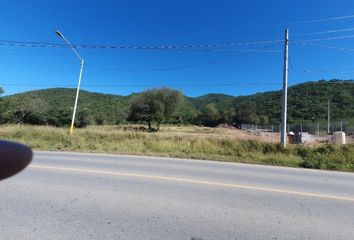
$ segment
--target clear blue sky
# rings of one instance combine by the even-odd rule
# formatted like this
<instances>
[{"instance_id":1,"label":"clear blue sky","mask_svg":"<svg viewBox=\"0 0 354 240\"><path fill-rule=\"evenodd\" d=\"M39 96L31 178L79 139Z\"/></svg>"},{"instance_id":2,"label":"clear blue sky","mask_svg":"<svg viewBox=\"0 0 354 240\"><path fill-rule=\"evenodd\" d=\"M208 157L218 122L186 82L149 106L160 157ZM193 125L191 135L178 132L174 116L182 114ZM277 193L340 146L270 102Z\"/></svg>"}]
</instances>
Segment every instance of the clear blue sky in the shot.
<instances>
[{"instance_id":1,"label":"clear blue sky","mask_svg":"<svg viewBox=\"0 0 354 240\"><path fill-rule=\"evenodd\" d=\"M354 0L331 1L287 0L258 0L231 1L214 0L142 1L97 0L63 1L14 0L2 2L0 20L0 40L31 41L63 43L53 32L58 28L74 44L122 45L135 46L252 42L257 41L282 39L285 25L278 25L284 23L351 15L354 15ZM282 88L282 52L255 52L237 56L239 52L202 51L120 50L77 49L88 64L85 68L82 83L84 89L91 91L125 95L156 86L171 86L181 90L188 96L197 96L209 93L224 93L232 95L247 95L252 93ZM16 47L0 44L0 82L7 94L57 86L76 85L80 63L70 49ZM352 79L354 74L354 52L290 44L291 67L294 71L290 72L289 84L293 85L300 82L334 78ZM354 28L354 17L335 21L289 24L290 39L310 39L354 35L354 31L312 35L300 34L339 29ZM313 43L354 49L354 38L320 41ZM283 50L282 44L234 47L233 50L251 49ZM174 70L141 72L141 70L168 68L176 68L199 64L203 66ZM89 65L97 65L115 69L106 69L94 67ZM316 71L310 72L296 72L307 69ZM218 61L232 56L236 56L226 61ZM218 60L213 64L202 64ZM121 71L131 69L139 71ZM244 84L257 84L251 86Z\"/></svg>"}]
</instances>

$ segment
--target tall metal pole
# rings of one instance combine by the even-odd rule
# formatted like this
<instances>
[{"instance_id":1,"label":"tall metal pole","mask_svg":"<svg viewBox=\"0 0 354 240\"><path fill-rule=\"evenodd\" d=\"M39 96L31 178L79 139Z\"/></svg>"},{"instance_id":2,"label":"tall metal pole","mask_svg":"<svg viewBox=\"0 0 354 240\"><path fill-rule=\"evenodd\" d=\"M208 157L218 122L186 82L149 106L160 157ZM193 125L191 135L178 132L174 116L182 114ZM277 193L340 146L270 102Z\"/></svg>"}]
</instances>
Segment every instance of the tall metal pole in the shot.
<instances>
[{"instance_id":1,"label":"tall metal pole","mask_svg":"<svg viewBox=\"0 0 354 240\"><path fill-rule=\"evenodd\" d=\"M69 132L71 135L73 132L74 126L76 113L78 100L80 88L81 81L83 69L84 64L84 60L82 58L71 44L65 37L61 32L57 31L54 32L67 43L76 55L80 60L80 72L79 76L78 83L75 100L74 107L71 124Z\"/></svg>"},{"instance_id":2,"label":"tall metal pole","mask_svg":"<svg viewBox=\"0 0 354 240\"><path fill-rule=\"evenodd\" d=\"M328 117L327 121L328 119L327 126L327 133L330 134L330 101L328 98L328 111L327 109L328 114L327 119Z\"/></svg>"},{"instance_id":3,"label":"tall metal pole","mask_svg":"<svg viewBox=\"0 0 354 240\"><path fill-rule=\"evenodd\" d=\"M81 64L79 77L78 84L77 88L75 101L73 113L72 118L72 120L69 133L72 134L73 132L75 120L77 106L79 94L80 87L82 75L83 68L84 64L84 60L82 58L81 60Z\"/></svg>"},{"instance_id":4,"label":"tall metal pole","mask_svg":"<svg viewBox=\"0 0 354 240\"><path fill-rule=\"evenodd\" d=\"M287 98L288 78L288 55L289 35L289 31L287 28L285 31L285 38L284 55L284 59L283 78L283 87L282 106L281 126L281 146L285 148L287 144L286 136L287 134L286 130L287 124Z\"/></svg>"}]
</instances>

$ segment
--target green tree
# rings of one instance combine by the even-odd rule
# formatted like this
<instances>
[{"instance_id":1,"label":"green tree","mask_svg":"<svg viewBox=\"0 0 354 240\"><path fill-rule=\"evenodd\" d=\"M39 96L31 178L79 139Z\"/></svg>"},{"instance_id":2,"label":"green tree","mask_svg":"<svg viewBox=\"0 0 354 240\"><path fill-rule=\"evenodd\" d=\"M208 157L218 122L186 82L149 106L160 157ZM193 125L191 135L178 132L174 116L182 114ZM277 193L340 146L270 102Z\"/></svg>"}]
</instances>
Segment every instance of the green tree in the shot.
<instances>
[{"instance_id":1,"label":"green tree","mask_svg":"<svg viewBox=\"0 0 354 240\"><path fill-rule=\"evenodd\" d=\"M201 118L201 124L205 126L213 127L221 123L223 118L220 112L216 106L215 103L209 103L202 108L201 113L200 120Z\"/></svg>"},{"instance_id":2,"label":"green tree","mask_svg":"<svg viewBox=\"0 0 354 240\"><path fill-rule=\"evenodd\" d=\"M259 124L260 122L259 116L257 116L257 115L250 105L248 106L245 104L239 104L235 106L235 109L233 119L234 124L239 127L242 125L240 124Z\"/></svg>"},{"instance_id":3,"label":"green tree","mask_svg":"<svg viewBox=\"0 0 354 240\"><path fill-rule=\"evenodd\" d=\"M75 126L78 128L84 128L92 122L89 119L89 115L87 110L85 109L78 111L76 118L77 118L75 122Z\"/></svg>"},{"instance_id":4,"label":"green tree","mask_svg":"<svg viewBox=\"0 0 354 240\"><path fill-rule=\"evenodd\" d=\"M199 113L200 115L200 111L197 110L194 105L185 98L184 98L182 102L174 114L173 114L171 123L178 124L197 124Z\"/></svg>"},{"instance_id":5,"label":"green tree","mask_svg":"<svg viewBox=\"0 0 354 240\"><path fill-rule=\"evenodd\" d=\"M70 125L72 116L72 112L68 109L53 109L51 110L46 112L46 124L47 124L59 127L68 126Z\"/></svg>"},{"instance_id":6,"label":"green tree","mask_svg":"<svg viewBox=\"0 0 354 240\"><path fill-rule=\"evenodd\" d=\"M43 113L45 112L46 108L46 104L42 99L28 95L24 95L22 99L19 99L17 103L16 102L17 108L13 107L10 108L14 109L10 111L10 115L12 116L12 121L19 124L42 124L46 121L43 118Z\"/></svg>"},{"instance_id":7,"label":"green tree","mask_svg":"<svg viewBox=\"0 0 354 240\"><path fill-rule=\"evenodd\" d=\"M152 123L155 122L156 124L156 129L158 132L161 122L170 120L173 115L182 101L183 98L181 93L178 91L166 88L160 89L155 89L143 92L142 94L135 96L132 100L130 104L130 111L128 117L129 121L137 122L139 121L143 122L147 122L150 131L153 130Z\"/></svg>"}]
</instances>

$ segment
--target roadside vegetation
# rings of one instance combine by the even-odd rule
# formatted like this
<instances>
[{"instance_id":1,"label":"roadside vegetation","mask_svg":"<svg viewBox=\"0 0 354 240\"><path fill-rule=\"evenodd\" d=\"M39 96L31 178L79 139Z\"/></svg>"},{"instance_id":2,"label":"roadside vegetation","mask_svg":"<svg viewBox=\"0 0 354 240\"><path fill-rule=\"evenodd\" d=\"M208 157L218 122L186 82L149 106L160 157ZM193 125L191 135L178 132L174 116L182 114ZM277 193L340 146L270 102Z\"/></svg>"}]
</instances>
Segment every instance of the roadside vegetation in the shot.
<instances>
[{"instance_id":1,"label":"roadside vegetation","mask_svg":"<svg viewBox=\"0 0 354 240\"><path fill-rule=\"evenodd\" d=\"M126 154L171 157L225 161L258 164L332 170L354 172L354 145L339 146L321 145L316 147L292 146L284 150L270 138L263 141L255 140L254 136L246 134L242 135L243 131L235 129L214 128L191 126L184 126L162 125L160 132L143 132L136 130L135 126L91 126L81 129L76 129L73 135L68 135L67 129L47 126L13 125L1 125L0 130L0 139L16 141L27 144L36 150L89 152Z\"/></svg>"},{"instance_id":2,"label":"roadside vegetation","mask_svg":"<svg viewBox=\"0 0 354 240\"><path fill-rule=\"evenodd\" d=\"M181 92L167 88L158 88L126 96L119 96L81 91L78 106L75 124L77 128L73 135L69 135L64 127L70 124L72 111L71 107L75 96L73 89L51 89L28 92L0 98L0 138L24 143L37 150L90 152L130 154L200 159L249 163L346 171L354 171L354 145L341 146L319 145L310 147L300 146L293 146L283 149L277 144L280 136L275 133L249 133L237 129L242 123L259 124L279 124L281 92L277 91L262 93L244 97L236 97L220 94L210 94L195 98L184 97ZM352 119L354 115L353 109L350 104L353 100L354 92L354 81L333 80L305 83L289 88L289 123L300 121L310 121L312 126L326 118L326 103L330 98L332 106L336 106L331 113L332 119L341 118ZM0 95L4 92L0 87Z\"/></svg>"}]
</instances>

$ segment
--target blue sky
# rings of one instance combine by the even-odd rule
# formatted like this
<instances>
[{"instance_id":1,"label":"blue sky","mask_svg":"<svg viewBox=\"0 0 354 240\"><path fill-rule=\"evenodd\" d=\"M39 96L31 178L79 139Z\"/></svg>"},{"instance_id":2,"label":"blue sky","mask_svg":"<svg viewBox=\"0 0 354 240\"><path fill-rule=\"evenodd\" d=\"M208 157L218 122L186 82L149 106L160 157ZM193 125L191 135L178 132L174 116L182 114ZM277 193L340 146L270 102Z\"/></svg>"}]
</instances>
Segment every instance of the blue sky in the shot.
<instances>
[{"instance_id":1,"label":"blue sky","mask_svg":"<svg viewBox=\"0 0 354 240\"><path fill-rule=\"evenodd\" d=\"M281 23L292 23L300 21L354 15L354 0L327 1L259 0L230 1L214 0L142 1L102 1L97 0L85 1L70 1L4 0L1 7L0 24L0 40L49 42L63 43L54 33L54 29L60 29L73 44L83 44L133 46L234 43L276 40L283 40L284 28L289 27L291 40L301 40L354 35L354 31L307 35L309 33L340 29L354 28L354 17L333 21L312 22L282 25ZM223 93L233 95L244 95L281 88L282 78L283 44L257 44L210 51L160 50L129 50L77 49L86 61L81 88L91 91L125 95L156 86L169 86L179 89L187 96L198 96L208 93ZM0 44L0 84L8 94L44 88L76 85L79 71L79 62L70 49L38 48L12 46ZM332 78L354 79L354 52L329 49L290 43L290 67L289 84ZM354 38L332 40L323 40L309 43L354 49ZM276 50L278 51L241 53L234 50ZM301 70L312 70L307 73Z\"/></svg>"}]
</instances>

